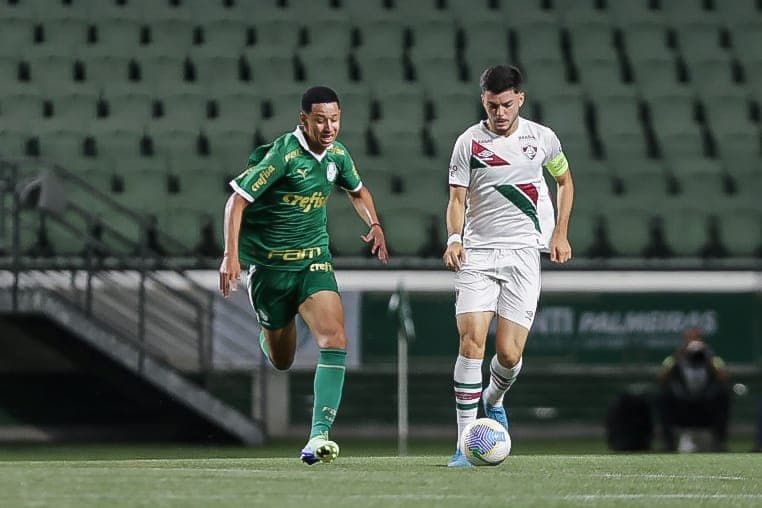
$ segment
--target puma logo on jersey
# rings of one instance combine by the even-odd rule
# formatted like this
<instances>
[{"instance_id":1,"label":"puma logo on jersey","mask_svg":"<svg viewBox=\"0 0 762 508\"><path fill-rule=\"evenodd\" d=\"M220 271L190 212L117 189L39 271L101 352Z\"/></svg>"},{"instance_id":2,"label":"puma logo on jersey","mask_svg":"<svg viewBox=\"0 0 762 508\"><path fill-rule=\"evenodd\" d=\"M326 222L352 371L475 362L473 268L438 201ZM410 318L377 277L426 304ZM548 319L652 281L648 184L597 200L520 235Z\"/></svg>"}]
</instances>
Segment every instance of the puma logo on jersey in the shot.
<instances>
[{"instance_id":1,"label":"puma logo on jersey","mask_svg":"<svg viewBox=\"0 0 762 508\"><path fill-rule=\"evenodd\" d=\"M472 139L471 152L472 150L471 165L471 169L479 168L501 166L510 165L510 163L506 161L487 148Z\"/></svg>"},{"instance_id":2,"label":"puma logo on jersey","mask_svg":"<svg viewBox=\"0 0 762 508\"><path fill-rule=\"evenodd\" d=\"M306 178L309 170L309 168L298 168L295 170L302 178Z\"/></svg>"}]
</instances>

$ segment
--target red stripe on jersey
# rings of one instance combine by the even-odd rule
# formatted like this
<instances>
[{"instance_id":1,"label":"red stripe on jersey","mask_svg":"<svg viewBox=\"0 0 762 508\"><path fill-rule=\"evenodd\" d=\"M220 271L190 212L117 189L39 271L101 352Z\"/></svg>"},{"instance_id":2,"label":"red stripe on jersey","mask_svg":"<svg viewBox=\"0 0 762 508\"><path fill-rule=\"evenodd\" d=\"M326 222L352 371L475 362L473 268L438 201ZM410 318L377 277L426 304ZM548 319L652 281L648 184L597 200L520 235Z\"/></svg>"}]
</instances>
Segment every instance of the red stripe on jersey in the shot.
<instances>
[{"instance_id":1,"label":"red stripe on jersey","mask_svg":"<svg viewBox=\"0 0 762 508\"><path fill-rule=\"evenodd\" d=\"M538 191L537 187L533 184L529 183L523 184L516 184L515 186L527 195L531 200L537 207L538 195Z\"/></svg>"},{"instance_id":2,"label":"red stripe on jersey","mask_svg":"<svg viewBox=\"0 0 762 508\"><path fill-rule=\"evenodd\" d=\"M510 163L499 157L492 151L473 140L472 141L472 155L489 166L495 166L510 165Z\"/></svg>"}]
</instances>

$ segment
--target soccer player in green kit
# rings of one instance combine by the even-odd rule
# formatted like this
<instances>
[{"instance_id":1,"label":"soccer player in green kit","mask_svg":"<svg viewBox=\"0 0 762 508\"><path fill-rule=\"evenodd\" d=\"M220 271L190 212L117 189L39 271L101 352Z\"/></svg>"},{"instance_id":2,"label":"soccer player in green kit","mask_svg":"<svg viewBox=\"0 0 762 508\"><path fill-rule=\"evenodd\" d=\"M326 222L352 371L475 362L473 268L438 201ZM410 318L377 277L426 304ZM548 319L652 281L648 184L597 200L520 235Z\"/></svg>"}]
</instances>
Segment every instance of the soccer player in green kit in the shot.
<instances>
[{"instance_id":1,"label":"soccer player in green kit","mask_svg":"<svg viewBox=\"0 0 762 508\"><path fill-rule=\"evenodd\" d=\"M249 266L248 288L250 299L262 329L259 340L264 354L276 369L285 370L292 365L296 349L295 315L299 313L309 327L321 351L315 373L313 417L309 439L299 457L307 464L332 461L338 456L339 446L327 436L339 407L345 374L346 342L343 309L334 275L327 230L326 201L335 184L347 191L354 208L369 229L362 239L371 245L371 251L384 264L389 259L383 230L376 213L372 195L362 183L348 150L336 140L340 127L341 112L338 96L329 88L320 86L308 89L302 96L299 126L292 132L282 135L270 144L258 147L250 154L246 170L230 183L234 191L226 203L224 218L225 251L220 270L220 289L225 298L235 289L241 272L241 263Z\"/></svg>"}]
</instances>

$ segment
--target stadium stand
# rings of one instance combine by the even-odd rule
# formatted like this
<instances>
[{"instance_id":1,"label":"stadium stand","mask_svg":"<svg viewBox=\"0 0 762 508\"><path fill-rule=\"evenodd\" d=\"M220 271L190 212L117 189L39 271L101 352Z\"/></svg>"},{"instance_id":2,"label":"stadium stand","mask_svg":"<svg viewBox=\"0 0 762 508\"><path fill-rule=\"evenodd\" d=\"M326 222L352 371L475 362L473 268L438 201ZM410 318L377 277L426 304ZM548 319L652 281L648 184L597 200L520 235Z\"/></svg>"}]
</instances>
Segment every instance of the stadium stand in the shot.
<instances>
[{"instance_id":1,"label":"stadium stand","mask_svg":"<svg viewBox=\"0 0 762 508\"><path fill-rule=\"evenodd\" d=\"M395 220L400 216L421 217L444 210L447 194L436 192L417 202L381 189L391 176L376 179L375 170L391 174L405 156L405 181L420 183L428 168L446 168L451 146L459 131L480 118L477 81L482 68L494 63L515 62L525 72L528 100L523 114L546 123L558 132L578 179L580 214L573 235L587 251L605 223L618 255L639 256L648 245L648 224L635 226L630 210L640 201L649 203L649 213L664 219L666 237L678 255L698 256L710 211L730 256L751 256L758 241L736 237L742 229L730 219L735 211L757 218L762 211L757 201L745 196L761 191L758 175L762 161L760 109L762 82L762 5L756 0L731 2L683 0L590 1L530 0L519 6L506 0L405 2L397 0L213 0L4 0L0 14L0 147L2 157L32 156L49 159L100 184L95 186L138 211L160 213L159 228L173 224L178 207L154 187L163 188L158 175L179 175L178 198L188 192L201 199L202 184L191 183L184 171L203 182L203 167L218 181L239 171L249 149L295 126L299 92L313 83L325 83L338 89L343 99L345 125L341 136L378 194L379 208L390 221L390 243L401 253L413 255L420 246L427 220ZM713 210L694 214L688 198L663 200L653 194L653 169L665 167L686 196L711 194ZM331 211L331 227L339 253L360 253L343 239L344 220ZM206 213L219 214L225 194L217 190L208 197ZM584 202L601 203L603 222ZM592 164L609 167L603 182ZM620 177L624 192L614 192L613 176ZM125 187L101 184L115 176ZM193 213L205 211L196 200ZM198 217L185 225L195 229ZM99 178L95 168L110 176Z\"/></svg>"}]
</instances>

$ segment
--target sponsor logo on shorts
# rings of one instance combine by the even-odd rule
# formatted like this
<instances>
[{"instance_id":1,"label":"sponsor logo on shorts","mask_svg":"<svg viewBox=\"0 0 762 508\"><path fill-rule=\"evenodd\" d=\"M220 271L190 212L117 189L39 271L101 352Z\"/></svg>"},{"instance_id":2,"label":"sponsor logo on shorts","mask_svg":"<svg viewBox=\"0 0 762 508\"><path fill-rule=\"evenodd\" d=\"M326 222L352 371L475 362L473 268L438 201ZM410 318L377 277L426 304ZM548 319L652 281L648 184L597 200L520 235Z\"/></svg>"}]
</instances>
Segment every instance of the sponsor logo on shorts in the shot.
<instances>
[{"instance_id":1,"label":"sponsor logo on shorts","mask_svg":"<svg viewBox=\"0 0 762 508\"><path fill-rule=\"evenodd\" d=\"M291 249L279 251L270 251L268 254L268 259L280 259L284 261L298 261L306 259L314 259L322 254L322 248L318 246L313 247L309 247L301 249Z\"/></svg>"},{"instance_id":2,"label":"sponsor logo on shorts","mask_svg":"<svg viewBox=\"0 0 762 508\"><path fill-rule=\"evenodd\" d=\"M313 210L325 207L328 198L322 192L318 191L309 196L306 196L294 194L287 194L283 196L282 201L291 206L296 206L300 208L304 214Z\"/></svg>"},{"instance_id":3,"label":"sponsor logo on shorts","mask_svg":"<svg viewBox=\"0 0 762 508\"><path fill-rule=\"evenodd\" d=\"M328 262L324 262L322 263L312 263L309 267L309 271L314 272L320 271L325 272L332 272L334 271L332 263Z\"/></svg>"}]
</instances>

